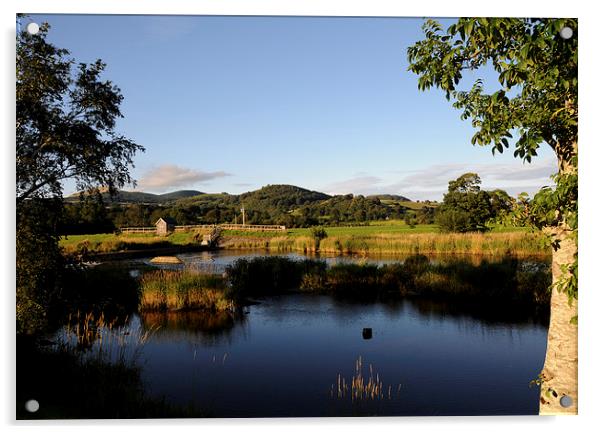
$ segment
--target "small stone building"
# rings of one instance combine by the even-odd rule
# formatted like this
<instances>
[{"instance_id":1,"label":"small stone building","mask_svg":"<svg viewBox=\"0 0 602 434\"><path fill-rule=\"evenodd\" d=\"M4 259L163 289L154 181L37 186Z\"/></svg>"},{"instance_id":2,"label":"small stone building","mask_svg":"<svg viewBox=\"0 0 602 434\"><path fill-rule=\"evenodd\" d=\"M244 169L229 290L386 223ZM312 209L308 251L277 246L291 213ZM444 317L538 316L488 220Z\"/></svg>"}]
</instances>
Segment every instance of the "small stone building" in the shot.
<instances>
[{"instance_id":1,"label":"small stone building","mask_svg":"<svg viewBox=\"0 0 602 434\"><path fill-rule=\"evenodd\" d=\"M155 224L156 230L157 235L167 235L175 230L176 222L175 220L169 217L165 217L163 218L159 218Z\"/></svg>"}]
</instances>

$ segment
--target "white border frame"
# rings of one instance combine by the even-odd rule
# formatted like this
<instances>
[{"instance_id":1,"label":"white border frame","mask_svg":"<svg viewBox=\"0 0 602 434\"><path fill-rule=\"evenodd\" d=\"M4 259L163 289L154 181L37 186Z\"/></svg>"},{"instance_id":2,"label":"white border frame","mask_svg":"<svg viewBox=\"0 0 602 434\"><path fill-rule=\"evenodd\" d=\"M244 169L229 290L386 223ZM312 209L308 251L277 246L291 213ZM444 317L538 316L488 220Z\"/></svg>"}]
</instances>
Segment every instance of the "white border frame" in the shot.
<instances>
[{"instance_id":1,"label":"white border frame","mask_svg":"<svg viewBox=\"0 0 602 434\"><path fill-rule=\"evenodd\" d=\"M109 426L130 432L138 427L150 432L164 432L169 425L195 433L204 429L234 432L242 430L254 433L288 432L305 434L309 430L364 432L370 428L385 430L409 430L419 428L437 432L466 433L477 432L506 433L519 427L535 431L586 430L598 412L600 377L597 367L600 363L600 338L595 334L600 328L595 309L600 307L600 292L593 273L600 237L596 224L596 204L600 201L595 174L600 170L600 144L594 126L599 123L600 87L599 23L601 18L591 5L595 2L555 1L539 1L509 0L502 2L432 0L428 2L410 2L379 0L286 0L240 0L218 1L152 0L125 2L121 0L87 1L55 0L51 2L40 0L14 0L10 3L2 1L2 66L0 70L4 98L1 102L0 129L3 133L1 190L3 208L0 223L9 230L2 233L1 267L4 283L2 291L3 331L0 360L4 389L0 395L1 422L11 431L19 424L21 432L42 428L45 432L80 432L85 425L86 432L105 432ZM15 53L14 48L15 16L16 12L37 13L236 15L372 16L451 16L518 16L579 17L581 106L580 129L580 222L581 226L580 249L581 253L579 337L580 415L576 417L456 417L261 419L97 421L69 421L15 422L14 371L15 294L14 247L15 210L14 193L15 170L13 148L15 110L13 96L15 91L13 62Z\"/></svg>"}]
</instances>

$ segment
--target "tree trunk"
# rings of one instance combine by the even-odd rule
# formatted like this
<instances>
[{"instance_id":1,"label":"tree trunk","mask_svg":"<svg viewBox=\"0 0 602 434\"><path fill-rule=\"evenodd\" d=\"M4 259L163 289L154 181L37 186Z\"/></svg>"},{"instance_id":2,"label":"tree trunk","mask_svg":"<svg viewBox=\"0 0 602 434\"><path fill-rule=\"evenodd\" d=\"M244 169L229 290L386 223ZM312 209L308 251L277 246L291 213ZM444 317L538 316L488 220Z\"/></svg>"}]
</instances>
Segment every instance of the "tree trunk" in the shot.
<instances>
[{"instance_id":1,"label":"tree trunk","mask_svg":"<svg viewBox=\"0 0 602 434\"><path fill-rule=\"evenodd\" d=\"M576 415L578 407L578 367L578 326L571 323L571 319L577 316L577 299L570 304L566 293L557 291L553 286L552 292L550 318L544 367L541 373L540 415L558 415L563 414ZM560 240L560 247L553 252L552 267L552 279L554 284L562 277L563 273L561 269L562 265L572 263L577 249L576 242L565 233L554 237Z\"/></svg>"}]
</instances>

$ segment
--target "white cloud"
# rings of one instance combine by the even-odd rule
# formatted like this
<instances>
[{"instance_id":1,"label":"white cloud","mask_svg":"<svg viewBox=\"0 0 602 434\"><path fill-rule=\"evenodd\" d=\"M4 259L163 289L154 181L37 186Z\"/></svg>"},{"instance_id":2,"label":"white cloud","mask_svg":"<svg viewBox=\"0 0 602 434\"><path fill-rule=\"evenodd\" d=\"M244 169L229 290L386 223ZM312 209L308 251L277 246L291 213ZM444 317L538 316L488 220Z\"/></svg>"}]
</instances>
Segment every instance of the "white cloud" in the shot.
<instances>
[{"instance_id":1,"label":"white cloud","mask_svg":"<svg viewBox=\"0 0 602 434\"><path fill-rule=\"evenodd\" d=\"M329 194L347 194L352 192L356 194L364 194L365 191L372 191L380 187L376 186L382 182L381 178L373 176L359 176L350 179L330 184L323 188L324 191Z\"/></svg>"},{"instance_id":2,"label":"white cloud","mask_svg":"<svg viewBox=\"0 0 602 434\"><path fill-rule=\"evenodd\" d=\"M160 192L168 190L172 188L191 187L197 184L204 183L222 177L230 176L230 174L223 171L209 172L205 172L170 164L166 164L152 168L147 171L138 182L137 190L152 191Z\"/></svg>"},{"instance_id":3,"label":"white cloud","mask_svg":"<svg viewBox=\"0 0 602 434\"><path fill-rule=\"evenodd\" d=\"M332 194L343 194L350 193L367 195L372 194L399 194L417 200L440 200L447 189L449 181L467 172L475 172L482 178L482 189L492 189L501 188L514 195L524 191L533 194L543 186L552 184L550 177L556 170L554 158L547 159L535 160L531 163L522 165L516 163L512 164L491 163L487 164L468 164L456 163L432 165L422 169L404 172L397 172L398 176L405 172L406 175L397 180L389 178L385 180L379 177L366 175L352 178L325 186L323 190Z\"/></svg>"}]
</instances>

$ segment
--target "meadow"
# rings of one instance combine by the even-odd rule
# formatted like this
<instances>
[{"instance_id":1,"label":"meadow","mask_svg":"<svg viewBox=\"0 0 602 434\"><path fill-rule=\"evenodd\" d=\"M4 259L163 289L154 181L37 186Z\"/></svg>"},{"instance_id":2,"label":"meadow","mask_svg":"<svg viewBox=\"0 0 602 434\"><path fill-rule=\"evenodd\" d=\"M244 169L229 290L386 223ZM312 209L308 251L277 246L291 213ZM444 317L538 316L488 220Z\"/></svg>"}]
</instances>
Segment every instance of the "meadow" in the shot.
<instances>
[{"instance_id":1,"label":"meadow","mask_svg":"<svg viewBox=\"0 0 602 434\"><path fill-rule=\"evenodd\" d=\"M512 255L521 256L550 254L550 248L543 234L539 232L532 232L525 228L493 226L486 233L441 233L437 225L418 225L411 227L399 220L381 221L359 226L325 227L327 237L319 243L319 252L334 254L375 254L379 255L404 254L451 254ZM180 246L189 246L198 244L199 232L179 232L164 236L158 236L152 233L146 234L114 234L70 235L61 239L60 244L66 254L103 253ZM285 233L275 232L259 232L226 230L222 232L220 247L227 249L257 249L278 252L293 252L314 253L318 250L310 228L290 229Z\"/></svg>"}]
</instances>

